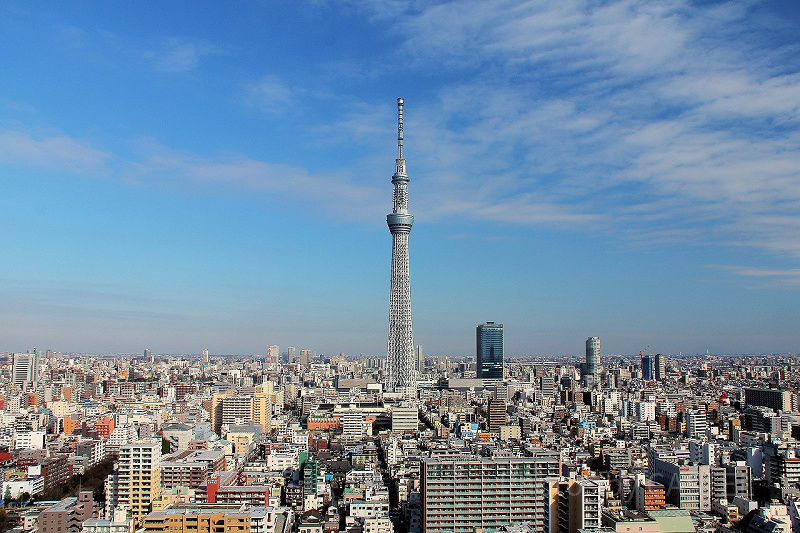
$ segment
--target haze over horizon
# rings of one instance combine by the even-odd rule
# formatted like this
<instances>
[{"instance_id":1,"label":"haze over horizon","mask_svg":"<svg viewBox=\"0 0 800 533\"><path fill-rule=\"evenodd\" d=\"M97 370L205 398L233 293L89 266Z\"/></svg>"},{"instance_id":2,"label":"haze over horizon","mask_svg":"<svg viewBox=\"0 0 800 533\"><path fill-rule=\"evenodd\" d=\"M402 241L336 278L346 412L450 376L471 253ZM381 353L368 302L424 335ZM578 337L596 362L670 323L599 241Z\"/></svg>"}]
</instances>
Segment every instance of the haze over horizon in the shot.
<instances>
[{"instance_id":1,"label":"haze over horizon","mask_svg":"<svg viewBox=\"0 0 800 533\"><path fill-rule=\"evenodd\" d=\"M798 353L800 333L800 4L783 2L485 1L242 1L234 3L192 2L113 4L92 1L65 5L11 1L0 7L0 47L5 75L0 80L0 351L24 351L35 346L64 352L153 353L264 353L269 344L311 349L317 352L386 355L391 239L387 226L396 146L396 97L405 98L405 156L409 164L409 208L416 220L409 239L414 341L430 354L474 355L476 324L491 320L504 324L507 355L581 354L587 336L600 336L603 354L610 353Z\"/></svg>"}]
</instances>

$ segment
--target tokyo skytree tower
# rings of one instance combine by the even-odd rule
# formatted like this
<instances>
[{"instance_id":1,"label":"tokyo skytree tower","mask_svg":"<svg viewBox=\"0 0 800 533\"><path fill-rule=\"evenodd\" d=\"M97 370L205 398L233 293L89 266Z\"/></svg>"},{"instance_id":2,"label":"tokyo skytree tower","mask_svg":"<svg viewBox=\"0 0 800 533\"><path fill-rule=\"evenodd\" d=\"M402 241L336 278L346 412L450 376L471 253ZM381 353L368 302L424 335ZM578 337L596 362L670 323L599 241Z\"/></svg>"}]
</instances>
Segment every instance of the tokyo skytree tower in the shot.
<instances>
[{"instance_id":1,"label":"tokyo skytree tower","mask_svg":"<svg viewBox=\"0 0 800 533\"><path fill-rule=\"evenodd\" d=\"M406 173L406 162L403 156L403 99L398 97L398 157L396 161L396 171L392 177L393 191L393 212L387 216L387 223L393 238L387 365L386 390L390 392L400 392L405 397L415 397L416 381L416 373L413 342L410 287L409 248L408 240L414 218L408 211L408 192L407 187L409 179Z\"/></svg>"}]
</instances>

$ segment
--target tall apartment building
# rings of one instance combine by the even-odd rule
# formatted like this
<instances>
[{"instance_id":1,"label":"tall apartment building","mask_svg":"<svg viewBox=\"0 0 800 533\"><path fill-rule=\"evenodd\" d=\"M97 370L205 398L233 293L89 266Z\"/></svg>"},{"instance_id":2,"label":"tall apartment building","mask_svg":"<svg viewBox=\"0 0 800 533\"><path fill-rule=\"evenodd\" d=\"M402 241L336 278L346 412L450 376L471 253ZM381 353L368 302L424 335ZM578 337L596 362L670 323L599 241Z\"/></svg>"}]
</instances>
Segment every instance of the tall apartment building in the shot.
<instances>
[{"instance_id":1,"label":"tall apartment building","mask_svg":"<svg viewBox=\"0 0 800 533\"><path fill-rule=\"evenodd\" d=\"M118 464L117 491L117 505L129 510L133 518L140 519L150 511L151 502L161 496L161 440L154 442L146 442L142 441L124 445L120 447Z\"/></svg>"},{"instance_id":2,"label":"tall apartment building","mask_svg":"<svg viewBox=\"0 0 800 533\"><path fill-rule=\"evenodd\" d=\"M564 479L550 482L550 503L548 517L548 532L553 533L576 533L580 530L599 529L602 524L601 487L596 481L588 479Z\"/></svg>"},{"instance_id":3,"label":"tall apartment building","mask_svg":"<svg viewBox=\"0 0 800 533\"><path fill-rule=\"evenodd\" d=\"M430 533L450 532L455 533L471 533L479 529L490 531L512 524L531 524L536 531L546 531L549 500L549 482L545 479L560 475L560 454L543 451L538 456L518 458L483 458L463 456L428 458L422 460L420 469L423 531Z\"/></svg>"},{"instance_id":4,"label":"tall apartment building","mask_svg":"<svg viewBox=\"0 0 800 533\"><path fill-rule=\"evenodd\" d=\"M272 424L273 402L272 382L265 382L257 387L254 395L252 401L251 418L252 422L261 426L263 431L268 432ZM267 384L271 385L269 387L265 386Z\"/></svg>"},{"instance_id":5,"label":"tall apartment building","mask_svg":"<svg viewBox=\"0 0 800 533\"><path fill-rule=\"evenodd\" d=\"M508 422L508 416L506 402L500 399L493 398L489 400L487 408L487 422L489 431L494 432L499 431L500 427L506 425Z\"/></svg>"}]
</instances>

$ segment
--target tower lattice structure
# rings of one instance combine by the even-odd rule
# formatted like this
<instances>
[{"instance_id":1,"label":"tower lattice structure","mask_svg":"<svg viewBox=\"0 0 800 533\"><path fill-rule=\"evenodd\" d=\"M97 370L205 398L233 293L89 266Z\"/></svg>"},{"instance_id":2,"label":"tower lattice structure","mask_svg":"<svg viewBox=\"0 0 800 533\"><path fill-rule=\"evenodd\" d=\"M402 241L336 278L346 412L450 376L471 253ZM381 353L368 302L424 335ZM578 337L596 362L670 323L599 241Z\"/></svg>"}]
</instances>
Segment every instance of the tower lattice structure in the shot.
<instances>
[{"instance_id":1,"label":"tower lattice structure","mask_svg":"<svg viewBox=\"0 0 800 533\"><path fill-rule=\"evenodd\" d=\"M415 218L408 211L408 177L406 171L406 162L403 156L403 112L404 100L398 97L398 157L396 161L396 171L392 177L393 191L393 211L387 217L387 223L393 239L389 320L386 391L400 392L407 396L415 395L416 381L416 374L412 325L409 258L409 235Z\"/></svg>"}]
</instances>

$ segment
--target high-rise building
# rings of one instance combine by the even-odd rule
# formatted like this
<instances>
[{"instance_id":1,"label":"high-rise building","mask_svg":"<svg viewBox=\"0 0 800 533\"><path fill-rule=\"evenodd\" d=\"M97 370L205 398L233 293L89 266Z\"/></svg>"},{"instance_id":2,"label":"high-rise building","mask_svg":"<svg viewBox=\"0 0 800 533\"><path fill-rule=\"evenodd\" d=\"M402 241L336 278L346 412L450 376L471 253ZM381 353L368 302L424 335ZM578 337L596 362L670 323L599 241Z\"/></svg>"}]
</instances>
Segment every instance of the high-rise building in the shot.
<instances>
[{"instance_id":1,"label":"high-rise building","mask_svg":"<svg viewBox=\"0 0 800 533\"><path fill-rule=\"evenodd\" d=\"M657 353L655 356L655 366L654 368L655 378L657 381L661 381L665 379L666 375L666 363L665 358L663 354Z\"/></svg>"},{"instance_id":2,"label":"high-rise building","mask_svg":"<svg viewBox=\"0 0 800 533\"><path fill-rule=\"evenodd\" d=\"M653 360L652 356L648 355L641 355L641 363L642 379L647 380L652 380L654 376L653 367Z\"/></svg>"},{"instance_id":3,"label":"high-rise building","mask_svg":"<svg viewBox=\"0 0 800 533\"><path fill-rule=\"evenodd\" d=\"M296 358L296 347L292 346L287 347L286 362L289 363L294 363Z\"/></svg>"},{"instance_id":4,"label":"high-rise building","mask_svg":"<svg viewBox=\"0 0 800 533\"><path fill-rule=\"evenodd\" d=\"M477 377L485 379L503 379L504 359L503 334L503 325L488 320L487 322L476 327L476 353Z\"/></svg>"},{"instance_id":5,"label":"high-rise building","mask_svg":"<svg viewBox=\"0 0 800 533\"><path fill-rule=\"evenodd\" d=\"M300 364L305 365L311 364L310 363L312 356L312 351L307 349L301 349L300 352L300 361L299 359Z\"/></svg>"},{"instance_id":6,"label":"high-rise building","mask_svg":"<svg viewBox=\"0 0 800 533\"><path fill-rule=\"evenodd\" d=\"M280 353L279 346L275 345L268 346L266 362L266 369L272 371L277 370L277 366L279 361Z\"/></svg>"},{"instance_id":7,"label":"high-rise building","mask_svg":"<svg viewBox=\"0 0 800 533\"><path fill-rule=\"evenodd\" d=\"M207 349L203 349L202 354L202 364L204 365L208 365L209 363L209 350Z\"/></svg>"},{"instance_id":8,"label":"high-rise building","mask_svg":"<svg viewBox=\"0 0 800 533\"><path fill-rule=\"evenodd\" d=\"M531 457L505 457L487 458L464 456L439 457L422 459L420 467L420 489L422 516L422 531L430 533L441 533L447 531L455 533L472 533L480 529L487 531L499 531L502 526L517 524L531 524L534 531L546 531L549 502L549 481L544 479L560 475L560 454L543 451Z\"/></svg>"},{"instance_id":9,"label":"high-rise building","mask_svg":"<svg viewBox=\"0 0 800 533\"><path fill-rule=\"evenodd\" d=\"M487 423L489 431L494 432L499 431L500 427L506 425L508 422L507 406L505 400L493 398L489 400L487 407Z\"/></svg>"},{"instance_id":10,"label":"high-rise building","mask_svg":"<svg viewBox=\"0 0 800 533\"><path fill-rule=\"evenodd\" d=\"M28 388L35 387L38 380L38 351L36 349L23 353L13 353L13 365L12 372L13 378L13 383L21 388Z\"/></svg>"},{"instance_id":11,"label":"high-rise building","mask_svg":"<svg viewBox=\"0 0 800 533\"><path fill-rule=\"evenodd\" d=\"M601 486L595 481L590 479L562 479L557 481L550 481L551 507L555 512L549 515L550 533L574 533L601 528L602 494Z\"/></svg>"},{"instance_id":12,"label":"high-rise building","mask_svg":"<svg viewBox=\"0 0 800 533\"><path fill-rule=\"evenodd\" d=\"M586 358L584 384L589 387L591 387L599 381L600 367L601 345L599 337L593 336L586 339L585 358Z\"/></svg>"},{"instance_id":13,"label":"high-rise building","mask_svg":"<svg viewBox=\"0 0 800 533\"><path fill-rule=\"evenodd\" d=\"M144 358L150 362L154 362L154 360L152 352L150 349L145 349L143 353Z\"/></svg>"},{"instance_id":14,"label":"high-rise building","mask_svg":"<svg viewBox=\"0 0 800 533\"><path fill-rule=\"evenodd\" d=\"M141 441L120 446L118 466L118 488L117 493L118 505L130 510L132 517L140 519L149 513L151 502L161 496L161 438L154 442L147 442Z\"/></svg>"},{"instance_id":15,"label":"high-rise building","mask_svg":"<svg viewBox=\"0 0 800 533\"><path fill-rule=\"evenodd\" d=\"M220 429L224 426L243 425L252 421L253 399L251 395L236 395L227 397L222 399L220 421Z\"/></svg>"},{"instance_id":16,"label":"high-rise building","mask_svg":"<svg viewBox=\"0 0 800 533\"><path fill-rule=\"evenodd\" d=\"M398 97L398 157L396 161L396 170L392 178L393 190L393 211L387 217L387 223L393 240L391 275L387 369L385 386L387 391L403 393L406 397L415 396L416 382L410 288L409 247L408 241L414 218L408 211L408 177L406 171L406 162L403 156L403 112L404 100Z\"/></svg>"}]
</instances>

